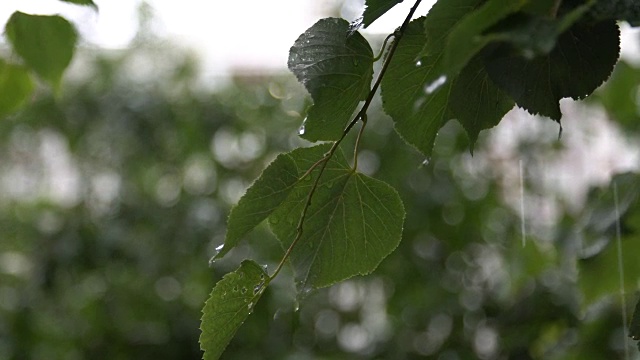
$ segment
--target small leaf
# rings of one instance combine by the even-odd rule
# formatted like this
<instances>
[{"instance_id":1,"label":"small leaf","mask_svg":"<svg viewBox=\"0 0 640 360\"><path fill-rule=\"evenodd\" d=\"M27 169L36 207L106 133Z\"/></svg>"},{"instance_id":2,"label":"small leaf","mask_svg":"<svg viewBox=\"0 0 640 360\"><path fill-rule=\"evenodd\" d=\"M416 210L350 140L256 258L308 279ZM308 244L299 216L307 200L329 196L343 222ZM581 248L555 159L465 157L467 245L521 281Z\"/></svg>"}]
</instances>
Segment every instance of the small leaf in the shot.
<instances>
[{"instance_id":1,"label":"small leaf","mask_svg":"<svg viewBox=\"0 0 640 360\"><path fill-rule=\"evenodd\" d=\"M506 112L513 107L513 102L498 88L490 80L483 67L482 58L478 56L474 57L458 75L447 78L447 69L443 57L445 43L442 39L464 14L473 8L471 5L450 8L442 7L448 11L440 11L437 3L429 14L434 22L429 29L424 29L430 22L420 18L410 22L400 42L381 85L384 110L394 119L396 131L410 144L429 157L438 131L450 119L457 119L465 128L469 135L472 148L480 130L492 127L499 122ZM426 49L427 56L418 57ZM460 6L465 1L458 1Z\"/></svg>"},{"instance_id":2,"label":"small leaf","mask_svg":"<svg viewBox=\"0 0 640 360\"><path fill-rule=\"evenodd\" d=\"M25 64L35 71L39 76L56 88L58 87L63 73L72 59L77 39L77 33L72 24L62 17L57 15L51 16L31 15L16 11L10 18L5 27L6 34L16 53L24 60Z\"/></svg>"},{"instance_id":3,"label":"small leaf","mask_svg":"<svg viewBox=\"0 0 640 360\"><path fill-rule=\"evenodd\" d=\"M606 21L590 26L578 23L559 37L556 46L549 54L529 60L513 52L510 45L501 45L485 60L487 71L494 82L514 99L517 104L533 114L541 114L557 121L561 118L559 100L566 97L577 99L584 98L590 94L609 77L618 58L619 52L619 30L615 21Z\"/></svg>"},{"instance_id":4,"label":"small leaf","mask_svg":"<svg viewBox=\"0 0 640 360\"><path fill-rule=\"evenodd\" d=\"M28 99L34 88L33 82L27 70L23 67L6 63L0 59L0 92L2 95L0 98L0 116L4 116L13 112L22 106Z\"/></svg>"},{"instance_id":5,"label":"small leaf","mask_svg":"<svg viewBox=\"0 0 640 360\"><path fill-rule=\"evenodd\" d=\"M241 238L254 228L275 210L286 198L298 179L299 172L290 154L281 154L266 168L260 176L248 189L230 213L227 225L227 232L224 245L220 252L213 259L222 258L226 253L237 245Z\"/></svg>"},{"instance_id":6,"label":"small leaf","mask_svg":"<svg viewBox=\"0 0 640 360\"><path fill-rule=\"evenodd\" d=\"M263 268L253 261L245 260L237 270L227 274L217 283L205 304L201 321L200 347L204 352L204 360L218 359L231 340L238 329L252 312L255 305L263 293L268 281L268 277Z\"/></svg>"},{"instance_id":7,"label":"small leaf","mask_svg":"<svg viewBox=\"0 0 640 360\"><path fill-rule=\"evenodd\" d=\"M387 184L355 172L348 164L342 153L338 150L327 165L309 207L303 228L303 233L291 255L291 262L296 273L296 279L301 290L324 287L359 274L363 275L372 272L384 258L390 254L400 242L404 215L404 208L397 192ZM296 236L298 220L306 203L313 181L303 181L298 183L282 206L269 217L271 228L287 249ZM328 147L323 145L307 149L300 149L294 157L300 169L309 168L319 156L327 151ZM315 180L318 171L312 173Z\"/></svg>"},{"instance_id":8,"label":"small leaf","mask_svg":"<svg viewBox=\"0 0 640 360\"><path fill-rule=\"evenodd\" d=\"M71 3L78 5L81 5L90 6L97 10L98 8L96 4L91 0L59 0L61 1Z\"/></svg>"},{"instance_id":9,"label":"small leaf","mask_svg":"<svg viewBox=\"0 0 640 360\"><path fill-rule=\"evenodd\" d=\"M314 104L308 111L303 138L311 141L326 140L336 140L341 137L343 131L360 101L366 99L369 92L373 74L373 52L367 41L357 32L350 33L348 22L342 19L326 18L319 21L301 35L290 49L288 67L304 85L313 98Z\"/></svg>"},{"instance_id":10,"label":"small leaf","mask_svg":"<svg viewBox=\"0 0 640 360\"><path fill-rule=\"evenodd\" d=\"M402 2L404 0L367 0L365 4L366 7L363 14L363 23L365 28L368 26L396 5Z\"/></svg>"}]
</instances>

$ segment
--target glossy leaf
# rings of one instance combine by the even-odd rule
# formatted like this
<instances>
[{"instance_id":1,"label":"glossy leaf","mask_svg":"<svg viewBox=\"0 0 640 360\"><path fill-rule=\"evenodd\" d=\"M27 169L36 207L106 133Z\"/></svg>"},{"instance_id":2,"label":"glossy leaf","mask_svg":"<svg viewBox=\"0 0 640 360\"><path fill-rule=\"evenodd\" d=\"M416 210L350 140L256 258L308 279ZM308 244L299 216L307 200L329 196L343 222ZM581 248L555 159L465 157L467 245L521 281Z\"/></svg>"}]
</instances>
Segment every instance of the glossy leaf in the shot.
<instances>
[{"instance_id":1,"label":"glossy leaf","mask_svg":"<svg viewBox=\"0 0 640 360\"><path fill-rule=\"evenodd\" d=\"M432 19L419 18L410 23L397 49L381 86L384 109L394 120L396 131L410 144L429 157L439 129L450 119L458 119L470 136L472 147L480 130L492 127L499 122L506 112L513 107L513 102L490 81L483 67L482 60L479 56L474 57L464 70L456 76L446 79L447 69L443 54L445 43L442 38L466 12L474 7L467 1L467 6L453 7L458 13L447 7L438 7L439 2L429 13ZM458 1L461 5L465 1ZM424 53L429 55L420 57ZM436 36L437 31L441 32Z\"/></svg>"},{"instance_id":2,"label":"glossy leaf","mask_svg":"<svg viewBox=\"0 0 640 360\"><path fill-rule=\"evenodd\" d=\"M2 95L0 98L0 116L4 116L15 111L23 105L28 99L34 88L33 82L28 72L24 67L6 63L0 59L0 92Z\"/></svg>"},{"instance_id":3,"label":"glossy leaf","mask_svg":"<svg viewBox=\"0 0 640 360\"><path fill-rule=\"evenodd\" d=\"M367 0L365 4L366 7L363 14L363 23L365 28L368 26L396 5L402 2L404 0Z\"/></svg>"},{"instance_id":4,"label":"glossy leaf","mask_svg":"<svg viewBox=\"0 0 640 360\"><path fill-rule=\"evenodd\" d=\"M253 308L264 292L268 275L261 266L251 260L245 260L237 270L224 276L215 286L204 306L201 325L200 346L203 351L205 360L218 359L238 329L252 312Z\"/></svg>"},{"instance_id":5,"label":"glossy leaf","mask_svg":"<svg viewBox=\"0 0 640 360\"><path fill-rule=\"evenodd\" d=\"M619 32L617 24L611 20L591 26L577 24L559 37L556 46L549 54L531 59L527 59L513 52L509 45L501 45L486 61L486 68L492 80L514 99L517 104L531 113L543 115L559 121L561 117L559 100L566 97L581 99L590 94L609 77L618 58L619 52Z\"/></svg>"},{"instance_id":6,"label":"glossy leaf","mask_svg":"<svg viewBox=\"0 0 640 360\"><path fill-rule=\"evenodd\" d=\"M59 84L63 73L72 59L77 39L77 34L74 26L61 16L31 15L16 11L10 18L6 25L5 32L14 50L24 61L26 65L32 69L43 79L48 82L56 89Z\"/></svg>"},{"instance_id":7,"label":"glossy leaf","mask_svg":"<svg viewBox=\"0 0 640 360\"><path fill-rule=\"evenodd\" d=\"M313 98L314 104L308 111L304 126L305 130L301 136L309 141L328 140L338 140L351 117L359 102L365 99L369 93L373 72L373 54L370 45L358 32L350 32L348 22L342 19L327 18L319 21L301 35L290 49L288 67L304 85Z\"/></svg>"},{"instance_id":8,"label":"glossy leaf","mask_svg":"<svg viewBox=\"0 0 640 360\"><path fill-rule=\"evenodd\" d=\"M299 172L290 154L281 154L266 168L260 176L248 189L230 213L227 225L227 232L224 245L220 252L216 254L215 259L223 257L227 252L237 245L240 240L275 210L286 198L298 179Z\"/></svg>"},{"instance_id":9,"label":"glossy leaf","mask_svg":"<svg viewBox=\"0 0 640 360\"><path fill-rule=\"evenodd\" d=\"M315 192L303 226L303 233L292 253L290 259L295 270L298 287L302 290L327 286L356 275L363 275L372 272L384 258L390 254L398 245L401 239L404 214L404 208L397 192L387 184L356 172L349 166L342 152L338 151L328 163ZM309 180L298 183L282 206L269 217L271 227L286 249L296 237L297 224L314 181ZM329 149L323 145L312 148L295 150L292 154L299 168L307 169ZM318 169L311 174L313 178L317 177Z\"/></svg>"}]
</instances>

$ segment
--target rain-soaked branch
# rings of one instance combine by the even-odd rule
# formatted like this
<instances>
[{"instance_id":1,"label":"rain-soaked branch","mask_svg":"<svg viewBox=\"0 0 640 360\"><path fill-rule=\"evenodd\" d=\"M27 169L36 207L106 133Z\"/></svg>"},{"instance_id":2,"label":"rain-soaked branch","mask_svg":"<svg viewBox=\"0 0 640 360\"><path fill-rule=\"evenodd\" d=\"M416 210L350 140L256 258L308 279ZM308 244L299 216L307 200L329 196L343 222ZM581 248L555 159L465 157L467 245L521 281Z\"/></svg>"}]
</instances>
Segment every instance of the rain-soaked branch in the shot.
<instances>
[{"instance_id":1,"label":"rain-soaked branch","mask_svg":"<svg viewBox=\"0 0 640 360\"><path fill-rule=\"evenodd\" d=\"M299 180L301 180L312 173L319 165L319 172L309 192L296 229L296 236L288 248L273 274L269 278L269 282L275 278L279 273L303 235L303 226L314 195L320 180L329 161L333 156L339 145L357 122L363 120L363 125L362 131L366 122L368 108L371 104L375 94L387 70L400 41L421 0L416 0L400 28L393 32L394 40L382 66L382 68L361 109L349 123L344 130L340 138L334 142L330 150L303 175ZM360 137L358 135L358 144Z\"/></svg>"}]
</instances>

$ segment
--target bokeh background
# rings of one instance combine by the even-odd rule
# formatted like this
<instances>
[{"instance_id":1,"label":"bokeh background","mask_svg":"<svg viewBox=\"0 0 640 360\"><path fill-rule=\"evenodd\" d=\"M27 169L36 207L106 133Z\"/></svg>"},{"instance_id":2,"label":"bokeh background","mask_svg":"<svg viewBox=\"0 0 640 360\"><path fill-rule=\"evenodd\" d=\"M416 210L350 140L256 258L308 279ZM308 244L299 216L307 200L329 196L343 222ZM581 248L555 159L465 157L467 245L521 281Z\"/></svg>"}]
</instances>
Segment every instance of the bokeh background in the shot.
<instances>
[{"instance_id":1,"label":"bokeh background","mask_svg":"<svg viewBox=\"0 0 640 360\"><path fill-rule=\"evenodd\" d=\"M308 144L296 135L310 100L283 63L227 62L219 66L199 49L159 29L155 4L140 2L134 13L134 30L116 45L87 42L79 48L57 97L43 85L24 110L0 120L0 359L199 359L199 321L203 304L215 283L247 257L273 270L284 252L266 226L261 226L224 259L208 264L217 247L224 241L226 214L260 172L278 153ZM408 211L402 243L371 276L354 278L297 300L289 268L274 281L222 356L226 359L596 359L639 358L634 342L626 338L623 311L629 319L638 294L620 291L620 265L629 284L639 284L640 212L637 174L640 165L638 91L640 72L630 51L607 84L586 102L563 101L563 136L558 139L558 124L514 108L497 128L484 132L471 157L466 136L459 125L451 121L439 134L433 157L427 160L400 140L378 102L373 105L359 160L360 171L390 183L400 194ZM320 15L354 15L354 2L318 1L289 35L292 41ZM614 247L618 228L624 247L621 264L608 255ZM234 29L208 35L213 43L234 40ZM625 42L631 49L639 39L626 29ZM378 48L382 38L373 31L366 36ZM217 18L226 10L222 4L213 7ZM286 14L286 9L271 5L269 11ZM102 12L109 14L110 5L97 2ZM87 20L84 12L77 16L80 25Z\"/></svg>"}]
</instances>

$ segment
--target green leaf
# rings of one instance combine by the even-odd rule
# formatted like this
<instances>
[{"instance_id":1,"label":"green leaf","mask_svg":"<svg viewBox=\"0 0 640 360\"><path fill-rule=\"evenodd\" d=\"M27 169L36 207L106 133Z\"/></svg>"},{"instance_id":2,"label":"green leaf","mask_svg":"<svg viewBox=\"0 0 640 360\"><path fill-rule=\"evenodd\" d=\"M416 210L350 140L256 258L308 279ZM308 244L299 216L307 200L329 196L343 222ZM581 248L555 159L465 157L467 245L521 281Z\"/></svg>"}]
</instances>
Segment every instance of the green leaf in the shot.
<instances>
[{"instance_id":1,"label":"green leaf","mask_svg":"<svg viewBox=\"0 0 640 360\"><path fill-rule=\"evenodd\" d=\"M314 104L309 110L305 122L305 131L301 136L309 141L328 140L336 140L341 137L343 131L360 101L366 99L369 92L373 74L373 52L367 41L357 32L350 33L348 22L342 19L326 18L319 21L301 35L290 49L288 67L305 86L313 98Z\"/></svg>"},{"instance_id":2,"label":"green leaf","mask_svg":"<svg viewBox=\"0 0 640 360\"><path fill-rule=\"evenodd\" d=\"M401 201L396 191L385 183L358 173L351 169L342 152L338 150L329 162L320 180L307 213L302 235L294 248L290 259L295 271L299 289L304 290L325 287L358 274L364 275L373 271L383 259L395 249L401 240L402 228L405 212ZM282 206L269 217L270 226L285 248L289 247L296 236L298 222L313 183L311 179L305 180L298 183ZM295 150L292 154L299 168L307 169L328 150L328 146L322 145L312 148ZM317 169L311 175L314 181L319 174Z\"/></svg>"},{"instance_id":3,"label":"green leaf","mask_svg":"<svg viewBox=\"0 0 640 360\"><path fill-rule=\"evenodd\" d=\"M227 224L227 232L223 248L216 255L214 259L222 258L230 250L237 245L241 238L254 228L275 210L287 197L300 175L295 163L290 154L281 154L266 168L260 176L248 189L230 213Z\"/></svg>"},{"instance_id":4,"label":"green leaf","mask_svg":"<svg viewBox=\"0 0 640 360\"><path fill-rule=\"evenodd\" d=\"M447 68L447 74L452 75L457 74L470 60L474 56L485 46L493 40L491 36L483 36L483 32L510 14L520 9L527 2L524 0L489 0L458 22L448 38L448 43L445 50L445 61Z\"/></svg>"},{"instance_id":5,"label":"green leaf","mask_svg":"<svg viewBox=\"0 0 640 360\"><path fill-rule=\"evenodd\" d=\"M514 99L517 104L533 114L541 114L557 121L561 118L559 100L566 97L577 99L584 98L590 94L609 77L618 58L619 52L619 30L615 21L606 21L590 26L578 23L560 36L555 47L549 54L529 60L513 52L511 46L506 44L499 46L485 61L487 70L492 80Z\"/></svg>"},{"instance_id":6,"label":"green leaf","mask_svg":"<svg viewBox=\"0 0 640 360\"><path fill-rule=\"evenodd\" d=\"M80 5L90 6L97 10L98 8L96 4L91 0L59 0L61 1L75 4Z\"/></svg>"},{"instance_id":7,"label":"green leaf","mask_svg":"<svg viewBox=\"0 0 640 360\"><path fill-rule=\"evenodd\" d=\"M368 26L396 5L402 2L404 0L367 0L365 4L366 7L363 14L363 24L365 28Z\"/></svg>"},{"instance_id":8,"label":"green leaf","mask_svg":"<svg viewBox=\"0 0 640 360\"><path fill-rule=\"evenodd\" d=\"M215 286L204 306L201 322L200 346L204 353L204 360L218 359L237 331L251 313L255 305L260 298L268 284L268 275L261 266L251 260L245 260L237 270L224 276Z\"/></svg>"},{"instance_id":9,"label":"green leaf","mask_svg":"<svg viewBox=\"0 0 640 360\"><path fill-rule=\"evenodd\" d=\"M34 88L33 82L27 70L23 67L6 63L0 59L0 92L2 95L0 98L0 116L5 116L15 111L23 105L28 99Z\"/></svg>"},{"instance_id":10,"label":"green leaf","mask_svg":"<svg viewBox=\"0 0 640 360\"><path fill-rule=\"evenodd\" d=\"M25 63L41 77L55 88L59 86L62 75L72 58L77 40L77 33L72 24L62 17L57 15L51 16L31 15L16 11L10 18L6 25L5 32L16 53L23 59Z\"/></svg>"},{"instance_id":11,"label":"green leaf","mask_svg":"<svg viewBox=\"0 0 640 360\"><path fill-rule=\"evenodd\" d=\"M513 107L513 102L500 91L489 79L483 67L482 59L479 55L471 59L468 65L456 76L446 78L447 70L443 54L445 43L442 39L461 17L473 8L470 1L458 1L458 6L447 7L436 4L429 14L433 22L419 18L409 24L400 42L381 85L383 104L386 113L390 115L394 121L396 130L406 142L414 146L426 156L430 156L438 130L450 119L457 119L465 128L469 135L472 148L480 130L492 127ZM428 55L419 57L423 52Z\"/></svg>"},{"instance_id":12,"label":"green leaf","mask_svg":"<svg viewBox=\"0 0 640 360\"><path fill-rule=\"evenodd\" d=\"M470 149L472 153L480 131L491 128L497 125L508 111L513 108L514 102L492 82L486 71L481 57L476 55L458 75L452 85L448 105L456 119L462 124L470 139Z\"/></svg>"}]
</instances>

